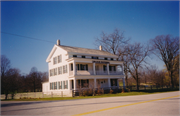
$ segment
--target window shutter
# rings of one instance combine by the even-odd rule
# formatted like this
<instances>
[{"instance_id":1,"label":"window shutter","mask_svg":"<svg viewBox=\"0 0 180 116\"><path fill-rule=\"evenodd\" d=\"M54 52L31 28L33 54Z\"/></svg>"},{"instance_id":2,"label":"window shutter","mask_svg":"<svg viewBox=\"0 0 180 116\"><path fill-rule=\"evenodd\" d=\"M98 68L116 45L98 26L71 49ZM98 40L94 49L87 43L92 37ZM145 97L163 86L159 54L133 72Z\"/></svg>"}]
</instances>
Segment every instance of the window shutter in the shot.
<instances>
[{"instance_id":1,"label":"window shutter","mask_svg":"<svg viewBox=\"0 0 180 116\"><path fill-rule=\"evenodd\" d=\"M71 71L73 71L73 64L71 64Z\"/></svg>"},{"instance_id":2,"label":"window shutter","mask_svg":"<svg viewBox=\"0 0 180 116\"><path fill-rule=\"evenodd\" d=\"M86 69L88 72L88 64L86 64Z\"/></svg>"},{"instance_id":3,"label":"window shutter","mask_svg":"<svg viewBox=\"0 0 180 116\"><path fill-rule=\"evenodd\" d=\"M67 87L66 87L68 90L68 80L66 81L66 85Z\"/></svg>"},{"instance_id":4,"label":"window shutter","mask_svg":"<svg viewBox=\"0 0 180 116\"><path fill-rule=\"evenodd\" d=\"M62 80L61 82L61 90L62 88Z\"/></svg>"},{"instance_id":5,"label":"window shutter","mask_svg":"<svg viewBox=\"0 0 180 116\"><path fill-rule=\"evenodd\" d=\"M66 74L67 72L67 65L65 66L66 68Z\"/></svg>"},{"instance_id":6,"label":"window shutter","mask_svg":"<svg viewBox=\"0 0 180 116\"><path fill-rule=\"evenodd\" d=\"M64 88L65 90L65 81L63 81Z\"/></svg>"},{"instance_id":7,"label":"window shutter","mask_svg":"<svg viewBox=\"0 0 180 116\"><path fill-rule=\"evenodd\" d=\"M56 90L58 88L57 83L56 81Z\"/></svg>"},{"instance_id":8,"label":"window shutter","mask_svg":"<svg viewBox=\"0 0 180 116\"><path fill-rule=\"evenodd\" d=\"M78 85L80 85L80 80L78 80Z\"/></svg>"},{"instance_id":9,"label":"window shutter","mask_svg":"<svg viewBox=\"0 0 180 116\"><path fill-rule=\"evenodd\" d=\"M78 69L76 70L79 70L79 65L78 63L77 66Z\"/></svg>"},{"instance_id":10,"label":"window shutter","mask_svg":"<svg viewBox=\"0 0 180 116\"><path fill-rule=\"evenodd\" d=\"M80 64L80 70L82 70L82 64Z\"/></svg>"}]
</instances>

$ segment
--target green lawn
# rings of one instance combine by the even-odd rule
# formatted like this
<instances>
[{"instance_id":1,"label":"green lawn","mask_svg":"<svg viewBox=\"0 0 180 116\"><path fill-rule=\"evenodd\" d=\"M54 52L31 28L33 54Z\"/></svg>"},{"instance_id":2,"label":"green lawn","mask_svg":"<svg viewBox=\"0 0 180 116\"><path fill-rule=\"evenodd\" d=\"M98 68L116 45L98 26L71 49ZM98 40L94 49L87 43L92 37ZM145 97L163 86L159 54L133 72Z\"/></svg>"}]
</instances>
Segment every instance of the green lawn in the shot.
<instances>
[{"instance_id":1,"label":"green lawn","mask_svg":"<svg viewBox=\"0 0 180 116\"><path fill-rule=\"evenodd\" d=\"M27 99L12 99L14 100L10 99L6 100L0 100L3 101L46 101L61 100L66 100L81 99L95 98L110 97L125 96L139 95L143 95L156 93L167 92L172 92L170 91L158 91L154 92L150 91L152 92L146 91L148 92L127 92L123 93L111 94L107 94L92 96L87 96L73 97L61 97L47 98L43 98L37 99L39 98L32 99L34 98L29 99L25 98Z\"/></svg>"}]
</instances>

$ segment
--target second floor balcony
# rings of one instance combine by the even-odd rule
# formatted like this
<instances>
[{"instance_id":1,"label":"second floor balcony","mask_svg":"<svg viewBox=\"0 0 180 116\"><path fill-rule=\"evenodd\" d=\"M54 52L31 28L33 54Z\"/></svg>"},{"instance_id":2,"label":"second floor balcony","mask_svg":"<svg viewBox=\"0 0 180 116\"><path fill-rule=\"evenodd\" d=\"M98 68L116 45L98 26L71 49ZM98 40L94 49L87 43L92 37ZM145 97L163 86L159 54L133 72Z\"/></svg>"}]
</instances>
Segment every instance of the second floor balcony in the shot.
<instances>
[{"instance_id":1,"label":"second floor balcony","mask_svg":"<svg viewBox=\"0 0 180 116\"><path fill-rule=\"evenodd\" d=\"M121 66L113 64L101 64L85 63L76 63L76 67L74 66L72 65L74 64L70 64L69 76L78 75L123 75L123 71ZM75 70L72 69L76 68L75 69Z\"/></svg>"}]
</instances>

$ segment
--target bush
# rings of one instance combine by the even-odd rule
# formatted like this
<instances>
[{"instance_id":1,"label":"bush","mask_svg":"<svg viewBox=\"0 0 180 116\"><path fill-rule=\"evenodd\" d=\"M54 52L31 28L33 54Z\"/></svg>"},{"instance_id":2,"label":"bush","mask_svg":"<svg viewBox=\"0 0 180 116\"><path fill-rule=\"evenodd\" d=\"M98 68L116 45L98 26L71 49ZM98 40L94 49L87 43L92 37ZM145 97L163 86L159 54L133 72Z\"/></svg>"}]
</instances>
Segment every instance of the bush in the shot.
<instances>
[{"instance_id":1,"label":"bush","mask_svg":"<svg viewBox=\"0 0 180 116\"><path fill-rule=\"evenodd\" d=\"M113 92L112 88L110 91L110 94L114 93Z\"/></svg>"},{"instance_id":2,"label":"bush","mask_svg":"<svg viewBox=\"0 0 180 116\"><path fill-rule=\"evenodd\" d=\"M83 91L83 96L88 96L88 91L86 90Z\"/></svg>"},{"instance_id":3,"label":"bush","mask_svg":"<svg viewBox=\"0 0 180 116\"><path fill-rule=\"evenodd\" d=\"M91 96L93 95L93 90L91 89L88 90L88 95L92 95Z\"/></svg>"},{"instance_id":4,"label":"bush","mask_svg":"<svg viewBox=\"0 0 180 116\"><path fill-rule=\"evenodd\" d=\"M124 89L123 88L121 93L124 93Z\"/></svg>"}]
</instances>

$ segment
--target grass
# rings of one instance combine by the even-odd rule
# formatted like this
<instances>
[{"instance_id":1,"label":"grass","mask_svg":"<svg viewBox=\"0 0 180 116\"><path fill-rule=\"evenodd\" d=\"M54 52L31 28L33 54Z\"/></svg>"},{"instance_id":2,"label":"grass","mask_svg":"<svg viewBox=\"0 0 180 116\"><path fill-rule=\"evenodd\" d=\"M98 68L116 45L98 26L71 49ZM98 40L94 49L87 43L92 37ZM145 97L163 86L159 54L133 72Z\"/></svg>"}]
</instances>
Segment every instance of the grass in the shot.
<instances>
[{"instance_id":1,"label":"grass","mask_svg":"<svg viewBox=\"0 0 180 116\"><path fill-rule=\"evenodd\" d=\"M133 92L128 92L113 94L107 94L92 96L82 96L78 97L80 96L74 97L62 97L46 98L36 98L26 99L28 98L24 99L15 99L1 100L2 101L47 101L62 100L68 100L81 99L96 98L109 97L126 96L139 95L143 95L156 93L167 92L177 91L180 89L175 89L171 90L164 90L150 91L146 90L148 91Z\"/></svg>"}]
</instances>

